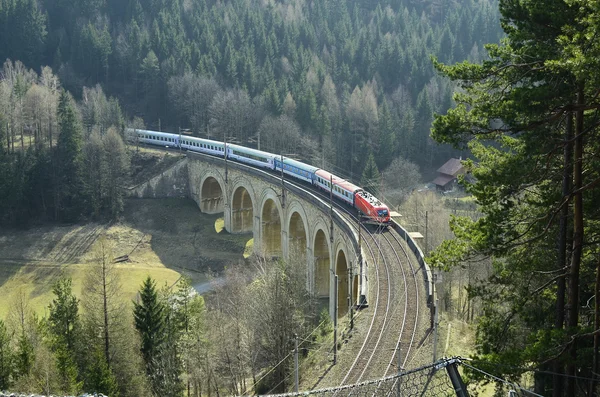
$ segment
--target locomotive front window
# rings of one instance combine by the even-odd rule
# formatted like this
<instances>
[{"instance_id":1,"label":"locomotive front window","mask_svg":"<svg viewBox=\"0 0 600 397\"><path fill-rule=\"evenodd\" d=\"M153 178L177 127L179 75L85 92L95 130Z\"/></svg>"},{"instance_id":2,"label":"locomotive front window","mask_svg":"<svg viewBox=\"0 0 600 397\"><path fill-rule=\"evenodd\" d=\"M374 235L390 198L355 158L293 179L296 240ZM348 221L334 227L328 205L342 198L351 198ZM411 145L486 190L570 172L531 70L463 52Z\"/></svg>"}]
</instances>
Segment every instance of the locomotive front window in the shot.
<instances>
[{"instance_id":1,"label":"locomotive front window","mask_svg":"<svg viewBox=\"0 0 600 397\"><path fill-rule=\"evenodd\" d=\"M384 217L388 215L388 210L378 210L378 215L382 217Z\"/></svg>"}]
</instances>

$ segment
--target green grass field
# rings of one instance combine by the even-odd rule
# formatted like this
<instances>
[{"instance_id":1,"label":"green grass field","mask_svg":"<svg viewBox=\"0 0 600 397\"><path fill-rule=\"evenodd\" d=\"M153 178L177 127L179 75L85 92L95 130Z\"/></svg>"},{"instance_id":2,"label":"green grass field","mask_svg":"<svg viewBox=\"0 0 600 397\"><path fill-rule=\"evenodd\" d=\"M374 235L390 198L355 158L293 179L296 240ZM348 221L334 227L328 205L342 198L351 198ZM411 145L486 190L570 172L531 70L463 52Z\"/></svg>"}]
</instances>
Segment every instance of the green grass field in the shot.
<instances>
[{"instance_id":1,"label":"green grass field","mask_svg":"<svg viewBox=\"0 0 600 397\"><path fill-rule=\"evenodd\" d=\"M219 216L201 214L193 201L176 199L152 200L127 200L125 214L120 222L113 224L90 224L66 226L46 226L25 230L0 231L0 319L6 318L18 294L24 294L32 310L42 317L53 297L52 286L61 275L72 277L75 295L81 296L85 275L94 264L92 252L100 237L104 236L113 247L113 256L129 255L129 261L117 264L123 299L129 302L134 298L143 280L149 275L156 280L159 286L174 284L184 274L191 277L193 282L202 282L208 273L217 273L229 263L243 260L243 254L250 236L231 235L223 231L217 232L222 221Z\"/></svg>"}]
</instances>

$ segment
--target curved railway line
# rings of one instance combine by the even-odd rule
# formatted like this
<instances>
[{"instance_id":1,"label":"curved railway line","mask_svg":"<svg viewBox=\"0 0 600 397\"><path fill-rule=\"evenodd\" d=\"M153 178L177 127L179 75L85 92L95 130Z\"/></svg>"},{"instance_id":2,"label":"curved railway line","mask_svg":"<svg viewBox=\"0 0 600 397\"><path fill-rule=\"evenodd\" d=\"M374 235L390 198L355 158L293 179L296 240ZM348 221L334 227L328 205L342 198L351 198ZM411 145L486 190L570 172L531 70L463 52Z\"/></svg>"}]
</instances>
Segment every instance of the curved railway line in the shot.
<instances>
[{"instance_id":1,"label":"curved railway line","mask_svg":"<svg viewBox=\"0 0 600 397\"><path fill-rule=\"evenodd\" d=\"M393 228L378 228L372 232L367 225L361 225L364 245L370 256L375 286L371 277L370 288L374 288L371 318L363 342L352 363L343 376L339 386L357 383L366 380L384 377L405 367L415 347L415 339L418 333L421 300L424 294L420 293L422 283L418 277L419 266L404 246L404 242ZM333 206L345 216L351 224L357 224L356 216L345 206L335 202ZM327 194L318 191L320 198L327 200Z\"/></svg>"},{"instance_id":2,"label":"curved railway line","mask_svg":"<svg viewBox=\"0 0 600 397\"><path fill-rule=\"evenodd\" d=\"M417 333L424 328L419 317L424 314L418 307L424 305L427 293L420 293L425 286L418 276L421 269L397 231L393 227L370 230L367 225L361 224L363 246L368 253L368 261L364 261L367 274L371 282L369 290L373 291L369 308L360 312L360 317L368 314L370 318L359 349L351 364L341 372L341 368L326 382L333 386L340 386L352 384L371 379L381 378L403 369L408 364L415 349ZM333 207L355 228L358 223L353 209L333 200ZM301 183L285 179L285 185L292 185L301 190L306 191L329 203L330 195L325 192L309 188ZM275 174L267 171L260 170L266 174Z\"/></svg>"}]
</instances>

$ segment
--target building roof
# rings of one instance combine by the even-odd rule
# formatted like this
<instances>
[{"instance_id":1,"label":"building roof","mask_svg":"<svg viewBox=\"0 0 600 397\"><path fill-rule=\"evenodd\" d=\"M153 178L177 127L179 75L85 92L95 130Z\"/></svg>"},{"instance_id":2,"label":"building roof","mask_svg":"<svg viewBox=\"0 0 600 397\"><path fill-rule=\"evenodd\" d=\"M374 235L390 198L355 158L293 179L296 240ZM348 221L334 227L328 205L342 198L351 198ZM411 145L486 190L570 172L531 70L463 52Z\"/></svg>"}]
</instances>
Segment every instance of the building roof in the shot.
<instances>
[{"instance_id":1,"label":"building roof","mask_svg":"<svg viewBox=\"0 0 600 397\"><path fill-rule=\"evenodd\" d=\"M454 176L450 175L441 174L433 180L433 183L438 186L443 187L445 186L455 178Z\"/></svg>"},{"instance_id":2,"label":"building roof","mask_svg":"<svg viewBox=\"0 0 600 397\"><path fill-rule=\"evenodd\" d=\"M455 177L462 171L464 171L464 168L462 164L461 165L461 160L455 158L451 158L442 166L436 171L441 174L452 175L450 176ZM433 182L437 184L435 181Z\"/></svg>"}]
</instances>

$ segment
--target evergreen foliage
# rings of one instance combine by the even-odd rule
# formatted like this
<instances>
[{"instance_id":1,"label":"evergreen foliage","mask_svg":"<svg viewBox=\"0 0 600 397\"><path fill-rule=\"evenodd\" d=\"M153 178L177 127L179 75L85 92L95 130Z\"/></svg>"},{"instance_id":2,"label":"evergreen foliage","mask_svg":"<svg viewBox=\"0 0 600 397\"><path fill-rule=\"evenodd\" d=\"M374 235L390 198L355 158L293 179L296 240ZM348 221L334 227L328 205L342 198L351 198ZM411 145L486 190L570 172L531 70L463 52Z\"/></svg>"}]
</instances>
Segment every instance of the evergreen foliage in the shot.
<instances>
[{"instance_id":1,"label":"evergreen foliage","mask_svg":"<svg viewBox=\"0 0 600 397\"><path fill-rule=\"evenodd\" d=\"M0 319L0 390L8 390L10 385L11 385L14 368L13 359L13 352L11 344L11 337L3 321Z\"/></svg>"},{"instance_id":2,"label":"evergreen foliage","mask_svg":"<svg viewBox=\"0 0 600 397\"><path fill-rule=\"evenodd\" d=\"M477 220L457 217L450 224L457 238L445 242L431 257L437 266L455 266L465 260L488 256L494 259L494 274L470 290L471 296L482 300L484 309L478 328L478 358L503 377L520 376L524 367L553 372L554 376L538 373L535 377L535 392L543 395L568 396L582 395L580 390L592 390L598 386L593 380L600 364L598 330L600 326L600 315L585 304L598 295L599 281L594 282L592 275L599 271L597 257L597 210L593 204L599 194L596 185L599 179L596 157L600 127L597 116L600 106L597 99L598 65L598 44L588 33L597 26L598 9L595 2L531 1L501 2L502 24L508 38L500 45L488 45L490 59L480 64L465 62L452 66L435 63L441 72L460 83L463 91L455 95L457 106L434 120L433 135L438 141L469 146L477 161L466 163L476 179L466 187L476 200L483 217ZM492 365L499 362L507 365L501 368ZM593 381L576 380L579 375ZM419 108L427 109L424 101Z\"/></svg>"},{"instance_id":3,"label":"evergreen foliage","mask_svg":"<svg viewBox=\"0 0 600 397\"><path fill-rule=\"evenodd\" d=\"M89 357L89 364L86 370L85 377L85 389L102 393L108 396L118 396L118 387L117 382L112 370L107 363L104 356L103 350L99 348L95 348L92 352L91 357Z\"/></svg>"},{"instance_id":4,"label":"evergreen foliage","mask_svg":"<svg viewBox=\"0 0 600 397\"><path fill-rule=\"evenodd\" d=\"M54 284L53 291L55 298L48 308L49 312L48 322L50 331L56 338L58 344L63 344L70 350L74 349L80 328L78 312L78 299L73 295L72 288L72 282L70 278L61 278Z\"/></svg>"},{"instance_id":5,"label":"evergreen foliage","mask_svg":"<svg viewBox=\"0 0 600 397\"><path fill-rule=\"evenodd\" d=\"M56 364L58 372L60 386L62 390L71 394L77 394L81 388L81 383L77 381L78 375L78 370L76 363L77 348L80 342L80 326L78 314L78 301L72 292L71 278L60 278L53 287L55 298L49 306L48 328L53 338L51 345L56 358Z\"/></svg>"},{"instance_id":6,"label":"evergreen foliage","mask_svg":"<svg viewBox=\"0 0 600 397\"><path fill-rule=\"evenodd\" d=\"M142 285L139 292L139 302L134 302L134 318L135 326L141 338L141 344L140 348L146 367L147 374L152 375L152 368L154 360L158 358L161 348L167 337L167 330L166 313L167 309L159 296L154 280L149 275Z\"/></svg>"},{"instance_id":7,"label":"evergreen foliage","mask_svg":"<svg viewBox=\"0 0 600 397\"><path fill-rule=\"evenodd\" d=\"M492 0L438 3L388 0L366 3L354 0L343 4L335 0L303 3L295 7L282 4L269 5L254 0L249 3L228 3L194 0L173 2L105 1L75 2L42 0L19 0L7 2L0 15L10 33L2 36L2 58L17 59L36 69L41 65L51 65L59 74L64 85L79 96L84 85L93 86L102 82L106 91L120 99L130 114L142 115L151 129L192 128L195 133L204 133L208 126L207 112L210 95L189 107L179 91L170 89L172 79L207 79L218 83L219 89L244 91L251 103L262 103L266 111L277 117L282 113L288 94L295 102L294 118L305 134L323 145L320 138L331 128L334 144L331 149L343 153L354 123L351 112L346 111L350 94L357 88L372 87L378 108L399 88L406 90L413 105L390 103L390 113L403 119L407 105L418 121L404 125L407 135L421 141L412 151L402 154L410 160L431 165L437 156L446 156L452 151L428 144L429 125L434 111L443 112L451 105L452 85L435 87L435 76L428 57L434 53L443 61L450 62L480 55L485 43L498 41L501 33L498 28L496 2ZM367 132L359 125L358 144L372 149L381 168L391 163L390 153L380 153L378 125L371 123ZM334 164L358 175L366 160L366 152L353 152L350 156L338 155ZM244 140L255 135L261 118L249 124L239 138ZM191 84L185 95L198 89ZM430 103L419 102L418 97L426 98ZM394 146L392 155L399 154Z\"/></svg>"},{"instance_id":8,"label":"evergreen foliage","mask_svg":"<svg viewBox=\"0 0 600 397\"><path fill-rule=\"evenodd\" d=\"M55 199L56 217L67 221L77 220L84 209L84 187L83 172L82 129L75 110L73 100L67 92L63 91L60 95L58 110L58 119L60 134L58 138L56 150L57 173L54 195Z\"/></svg>"},{"instance_id":9,"label":"evergreen foliage","mask_svg":"<svg viewBox=\"0 0 600 397\"><path fill-rule=\"evenodd\" d=\"M364 169L362 175L361 183L365 190L376 196L378 194L381 182L381 176L374 158L373 153L369 153L368 159Z\"/></svg>"}]
</instances>

